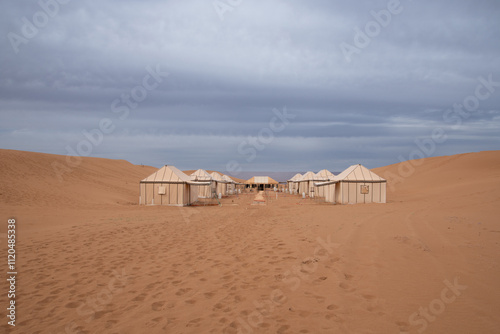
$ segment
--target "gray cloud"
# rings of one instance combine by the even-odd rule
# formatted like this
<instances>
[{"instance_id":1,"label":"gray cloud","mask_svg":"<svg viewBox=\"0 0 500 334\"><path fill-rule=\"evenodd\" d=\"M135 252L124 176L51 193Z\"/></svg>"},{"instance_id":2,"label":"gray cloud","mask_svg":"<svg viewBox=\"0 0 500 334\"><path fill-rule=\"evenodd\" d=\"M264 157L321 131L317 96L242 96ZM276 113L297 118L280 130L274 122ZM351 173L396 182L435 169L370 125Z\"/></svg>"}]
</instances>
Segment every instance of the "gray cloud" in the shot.
<instances>
[{"instance_id":1,"label":"gray cloud","mask_svg":"<svg viewBox=\"0 0 500 334\"><path fill-rule=\"evenodd\" d=\"M498 148L500 123L500 86L455 127L456 118L446 118L446 110L474 94L481 76L500 82L499 24L500 8L497 1L442 1L438 3L400 0L401 14L392 15L389 23L347 62L340 47L343 42L355 46L355 28L363 30L374 18L371 12L385 10L391 1L359 1L355 3L322 1L307 3L300 1L244 1L221 19L209 1L107 1L103 3L70 1L66 4L46 0L53 15L30 38L22 36L27 20L33 24L44 15L38 2L8 2L0 15L1 54L0 61L0 147L65 154L67 146L74 147L85 138L82 132L98 128L103 117L112 120L114 128L90 154L158 166L169 162L181 168L225 169L228 160L236 160L245 170L341 170L350 164L360 162L371 168L397 162L400 155L407 158L415 147L415 139L429 136L436 127L444 129L449 138L432 155L439 155ZM250 161L239 150L248 137L258 137L274 117L273 109L285 108L296 117L284 130L273 134L273 139ZM126 115L113 109L113 102L142 85L148 69L158 67L170 74ZM18 53L12 48L13 33L25 39L17 45Z\"/></svg>"}]
</instances>

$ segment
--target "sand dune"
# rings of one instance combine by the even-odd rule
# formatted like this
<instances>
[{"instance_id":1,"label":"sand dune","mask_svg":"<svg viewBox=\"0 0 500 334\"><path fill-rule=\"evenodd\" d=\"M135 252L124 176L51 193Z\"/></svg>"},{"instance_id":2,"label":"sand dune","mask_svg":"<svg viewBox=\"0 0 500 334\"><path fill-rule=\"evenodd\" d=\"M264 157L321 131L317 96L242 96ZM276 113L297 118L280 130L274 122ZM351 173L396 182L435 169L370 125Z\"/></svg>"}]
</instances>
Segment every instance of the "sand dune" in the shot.
<instances>
[{"instance_id":1,"label":"sand dune","mask_svg":"<svg viewBox=\"0 0 500 334\"><path fill-rule=\"evenodd\" d=\"M12 329L2 322L0 330L15 333L407 333L497 333L500 326L499 258L500 248L499 202L500 198L500 151L484 152L426 159L389 191L387 204L333 206L282 194L266 193L264 205L254 205L255 193L223 199L223 207L170 208L137 206L138 181L151 173L153 169L105 159L87 159L60 185L49 166L59 156L1 150L1 209L3 222L12 216L18 218L19 284L18 326ZM397 176L402 169L399 164L375 169L377 174ZM1 227L2 252L6 253L5 223ZM0 305L6 305L6 294L0 293Z\"/></svg>"}]
</instances>

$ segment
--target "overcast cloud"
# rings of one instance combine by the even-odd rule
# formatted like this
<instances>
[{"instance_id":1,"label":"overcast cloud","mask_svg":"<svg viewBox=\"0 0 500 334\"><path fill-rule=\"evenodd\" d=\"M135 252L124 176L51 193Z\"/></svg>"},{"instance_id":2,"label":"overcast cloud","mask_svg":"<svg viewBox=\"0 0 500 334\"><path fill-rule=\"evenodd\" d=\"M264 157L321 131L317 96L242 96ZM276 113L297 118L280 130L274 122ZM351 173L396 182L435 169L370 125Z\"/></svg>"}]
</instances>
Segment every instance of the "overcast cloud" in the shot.
<instances>
[{"instance_id":1,"label":"overcast cloud","mask_svg":"<svg viewBox=\"0 0 500 334\"><path fill-rule=\"evenodd\" d=\"M430 155L444 155L500 148L500 7L499 1L396 1L262 1L258 0L184 1L93 1L4 1L0 13L0 148L62 154L85 147L85 132L101 131L103 135L85 154L157 166L172 164L182 169L206 168L226 171L229 161L246 171L299 171L327 169L339 172L355 162L371 168L398 162L401 156L407 160L418 147L414 140L428 140L435 129L441 129L448 137ZM471 110L453 111L453 105L462 103ZM276 115L288 115L282 122Z\"/></svg>"}]
</instances>

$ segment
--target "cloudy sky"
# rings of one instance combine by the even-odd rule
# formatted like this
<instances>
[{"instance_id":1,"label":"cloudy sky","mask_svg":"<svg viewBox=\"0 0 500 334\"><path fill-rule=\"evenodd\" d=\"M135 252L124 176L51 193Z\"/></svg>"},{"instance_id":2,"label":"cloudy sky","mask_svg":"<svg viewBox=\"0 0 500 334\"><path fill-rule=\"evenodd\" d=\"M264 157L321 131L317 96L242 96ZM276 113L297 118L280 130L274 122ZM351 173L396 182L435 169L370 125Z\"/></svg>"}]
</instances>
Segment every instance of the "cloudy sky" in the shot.
<instances>
[{"instance_id":1,"label":"cloudy sky","mask_svg":"<svg viewBox=\"0 0 500 334\"><path fill-rule=\"evenodd\" d=\"M0 148L62 154L74 154L127 160L133 163L157 166L172 164L182 169L204 169L259 171L316 171L325 168L338 172L356 162L373 168L424 155L444 155L500 148L500 4L499 0L461 1L380 1L282 0L96 1L4 1L0 15Z\"/></svg>"}]
</instances>

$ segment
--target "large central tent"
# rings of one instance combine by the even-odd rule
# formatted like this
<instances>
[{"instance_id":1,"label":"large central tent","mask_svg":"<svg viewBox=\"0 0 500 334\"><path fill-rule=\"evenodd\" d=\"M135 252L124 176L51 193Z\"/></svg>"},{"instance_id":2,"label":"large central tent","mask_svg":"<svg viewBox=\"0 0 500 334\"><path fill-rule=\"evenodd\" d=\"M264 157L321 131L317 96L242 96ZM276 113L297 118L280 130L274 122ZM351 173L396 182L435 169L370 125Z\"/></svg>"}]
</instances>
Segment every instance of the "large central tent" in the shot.
<instances>
[{"instance_id":1,"label":"large central tent","mask_svg":"<svg viewBox=\"0 0 500 334\"><path fill-rule=\"evenodd\" d=\"M161 168L140 182L140 204L151 205L187 206L192 204L198 200L198 186L203 185L210 185L210 182L198 182L194 181L187 175L174 166L165 165Z\"/></svg>"},{"instance_id":2,"label":"large central tent","mask_svg":"<svg viewBox=\"0 0 500 334\"><path fill-rule=\"evenodd\" d=\"M256 186L259 189L271 188L271 187L280 185L278 184L280 183L270 177L266 176L254 176L245 183L252 186L252 187Z\"/></svg>"}]
</instances>

